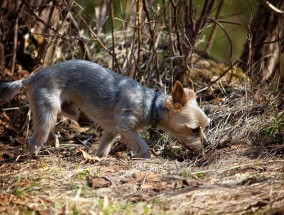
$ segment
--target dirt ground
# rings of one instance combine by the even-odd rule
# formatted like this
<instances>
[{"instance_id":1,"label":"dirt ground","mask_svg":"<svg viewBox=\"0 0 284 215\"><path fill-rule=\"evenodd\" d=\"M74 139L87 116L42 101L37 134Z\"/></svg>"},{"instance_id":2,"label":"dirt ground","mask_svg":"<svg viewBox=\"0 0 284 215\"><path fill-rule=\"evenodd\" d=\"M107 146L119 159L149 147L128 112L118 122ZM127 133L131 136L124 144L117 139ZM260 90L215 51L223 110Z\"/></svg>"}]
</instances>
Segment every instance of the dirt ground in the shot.
<instances>
[{"instance_id":1,"label":"dirt ground","mask_svg":"<svg viewBox=\"0 0 284 215\"><path fill-rule=\"evenodd\" d=\"M211 146L206 149L206 155L202 158L195 158L190 156L177 142L174 138L161 131L150 140L146 131L142 133L152 149L152 160L146 160L141 159L135 160L130 158L124 145L118 140L109 157L101 159L92 156L94 151L101 136L101 129L82 117L79 122L80 126L68 120L59 119L56 128L56 132L59 137L60 147L46 146L38 158L30 158L27 153L27 137L31 134L28 107L23 95L19 96L9 104L3 104L0 117L0 214L284 214L284 148L282 132L284 120L282 116L282 99L278 96L258 96L257 92L249 96L246 89L239 87L238 89L232 88L210 100L202 101L201 105L212 120L211 125L207 133ZM200 97L207 97L201 93Z\"/></svg>"}]
</instances>

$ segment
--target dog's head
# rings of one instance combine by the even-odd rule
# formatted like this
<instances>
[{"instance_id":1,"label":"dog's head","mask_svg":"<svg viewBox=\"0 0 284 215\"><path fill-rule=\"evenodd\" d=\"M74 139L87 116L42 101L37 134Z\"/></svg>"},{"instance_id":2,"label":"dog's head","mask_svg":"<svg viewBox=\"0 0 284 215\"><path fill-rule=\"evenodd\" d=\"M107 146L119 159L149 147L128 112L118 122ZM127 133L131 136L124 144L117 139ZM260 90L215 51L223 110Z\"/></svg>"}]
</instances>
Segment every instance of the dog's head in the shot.
<instances>
[{"instance_id":1,"label":"dog's head","mask_svg":"<svg viewBox=\"0 0 284 215\"><path fill-rule=\"evenodd\" d=\"M196 95L194 91L192 82L190 81L188 88L184 88L182 84L177 81L174 86L172 90L171 94L168 99L166 105L169 110L168 121L168 129L179 141L185 148L198 154L203 154L204 148L207 144L207 140L203 132L205 128L209 127L210 120L203 111L198 105L196 101Z\"/></svg>"}]
</instances>

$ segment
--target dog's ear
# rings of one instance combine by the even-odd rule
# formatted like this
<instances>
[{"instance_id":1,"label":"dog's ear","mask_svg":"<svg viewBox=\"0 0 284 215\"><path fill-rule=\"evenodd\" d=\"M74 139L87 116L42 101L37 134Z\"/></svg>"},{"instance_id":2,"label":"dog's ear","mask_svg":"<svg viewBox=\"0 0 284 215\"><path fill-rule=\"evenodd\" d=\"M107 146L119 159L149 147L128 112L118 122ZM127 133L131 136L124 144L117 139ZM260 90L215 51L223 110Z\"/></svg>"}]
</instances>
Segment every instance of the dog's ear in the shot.
<instances>
[{"instance_id":1,"label":"dog's ear","mask_svg":"<svg viewBox=\"0 0 284 215\"><path fill-rule=\"evenodd\" d=\"M184 89L182 84L178 81L177 80L173 88L171 93L172 97L173 108L178 109L184 106L185 106L189 99L189 95L185 92L185 89Z\"/></svg>"},{"instance_id":2,"label":"dog's ear","mask_svg":"<svg viewBox=\"0 0 284 215\"><path fill-rule=\"evenodd\" d=\"M178 81L177 80L172 90L171 95L172 97L167 101L166 105L169 109L176 110L177 110L185 106L189 101L194 100L196 99L196 95L193 89L193 84L191 80L190 83L188 86L188 88L184 88L182 84Z\"/></svg>"}]
</instances>

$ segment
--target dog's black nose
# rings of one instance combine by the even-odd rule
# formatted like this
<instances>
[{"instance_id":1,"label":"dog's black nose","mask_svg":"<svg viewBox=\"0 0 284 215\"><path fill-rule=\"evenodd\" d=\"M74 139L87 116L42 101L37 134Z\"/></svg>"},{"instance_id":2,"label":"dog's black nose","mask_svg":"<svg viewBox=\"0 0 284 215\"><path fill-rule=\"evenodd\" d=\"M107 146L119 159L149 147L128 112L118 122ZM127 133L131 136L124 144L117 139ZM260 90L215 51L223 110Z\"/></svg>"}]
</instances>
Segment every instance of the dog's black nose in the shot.
<instances>
[{"instance_id":1,"label":"dog's black nose","mask_svg":"<svg viewBox=\"0 0 284 215\"><path fill-rule=\"evenodd\" d=\"M203 143L205 148L209 146L210 144L206 139Z\"/></svg>"}]
</instances>

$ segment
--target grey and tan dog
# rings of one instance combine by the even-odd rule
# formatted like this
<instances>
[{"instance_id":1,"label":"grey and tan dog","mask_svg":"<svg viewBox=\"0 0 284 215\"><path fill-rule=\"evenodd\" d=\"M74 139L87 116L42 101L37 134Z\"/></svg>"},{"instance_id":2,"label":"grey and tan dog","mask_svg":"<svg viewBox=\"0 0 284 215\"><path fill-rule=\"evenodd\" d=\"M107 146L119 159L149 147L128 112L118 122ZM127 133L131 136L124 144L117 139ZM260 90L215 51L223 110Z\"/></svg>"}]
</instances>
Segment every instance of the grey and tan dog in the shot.
<instances>
[{"instance_id":1,"label":"grey and tan dog","mask_svg":"<svg viewBox=\"0 0 284 215\"><path fill-rule=\"evenodd\" d=\"M53 130L59 113L71 119L78 119L80 111L84 112L90 119L101 125L104 129L103 135L96 153L97 156L107 156L117 136L119 135L136 157L150 158L151 155L148 146L137 132L140 128L151 125L168 131L175 136L184 147L198 153L203 153L204 148L204 144L206 140L203 130L208 126L210 120L198 106L196 100L196 95L192 88L184 88L180 82L176 82L170 96L145 87L134 80L127 78L101 66L91 62L80 60L71 60L52 65L24 79L11 82L0 82L0 101L12 99L13 96L21 92L26 92L33 119L33 133L28 142L30 154L38 155L45 142L51 137L55 137Z\"/></svg>"}]
</instances>

